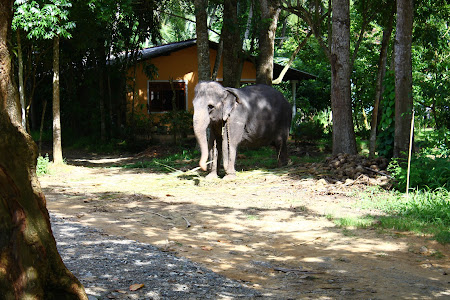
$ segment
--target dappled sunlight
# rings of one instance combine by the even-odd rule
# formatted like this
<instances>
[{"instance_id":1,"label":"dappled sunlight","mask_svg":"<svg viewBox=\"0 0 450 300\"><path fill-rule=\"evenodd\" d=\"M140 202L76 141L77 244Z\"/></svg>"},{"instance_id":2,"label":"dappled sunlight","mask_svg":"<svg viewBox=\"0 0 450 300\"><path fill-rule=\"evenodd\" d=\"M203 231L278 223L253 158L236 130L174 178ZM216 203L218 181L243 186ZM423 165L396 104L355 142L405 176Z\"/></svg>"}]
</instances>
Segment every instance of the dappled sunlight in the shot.
<instances>
[{"instance_id":1,"label":"dappled sunlight","mask_svg":"<svg viewBox=\"0 0 450 300\"><path fill-rule=\"evenodd\" d=\"M44 192L47 196L49 210L83 224L97 228L108 234L155 245L163 251L192 259L227 277L247 282L256 288L273 289L281 293L284 285L306 294L326 290L328 295L339 298L343 288L349 288L349 295L356 298L378 292L377 297L381 296L382 289L387 286L398 285L402 291L409 290L408 296L415 297L424 291L422 287L413 283L419 279L425 282L438 282L436 294L445 293L442 279L434 267L426 269L419 262L431 258L418 256L409 241L401 236L382 235L373 230L341 229L325 217L331 211L337 218L339 201L355 201L345 195L329 194L327 187L313 189L310 180L290 180L288 175L256 170L239 173L236 181L208 180L197 176L184 178L170 175L152 173L145 170L112 168L108 169L83 169L79 173L72 172L67 176L60 176L60 183L47 176L42 178ZM356 212L349 207L338 211L343 214L351 214ZM392 297L399 296L396 289L392 287ZM406 277L404 281L396 282L399 276ZM181 284L177 289L185 288Z\"/></svg>"}]
</instances>

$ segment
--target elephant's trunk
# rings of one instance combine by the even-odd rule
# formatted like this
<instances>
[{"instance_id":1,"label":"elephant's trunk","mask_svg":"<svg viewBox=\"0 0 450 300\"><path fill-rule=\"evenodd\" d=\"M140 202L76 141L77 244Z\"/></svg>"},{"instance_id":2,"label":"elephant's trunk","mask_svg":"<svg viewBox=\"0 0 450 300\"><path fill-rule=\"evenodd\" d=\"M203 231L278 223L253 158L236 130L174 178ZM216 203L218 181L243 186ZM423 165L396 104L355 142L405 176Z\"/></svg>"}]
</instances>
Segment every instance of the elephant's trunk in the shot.
<instances>
[{"instance_id":1,"label":"elephant's trunk","mask_svg":"<svg viewBox=\"0 0 450 300\"><path fill-rule=\"evenodd\" d=\"M207 169L208 149L207 133L207 129L209 124L209 116L207 111L195 111L193 119L194 131L197 140L200 147L201 152L201 156L199 164L200 168L204 171L208 170Z\"/></svg>"}]
</instances>

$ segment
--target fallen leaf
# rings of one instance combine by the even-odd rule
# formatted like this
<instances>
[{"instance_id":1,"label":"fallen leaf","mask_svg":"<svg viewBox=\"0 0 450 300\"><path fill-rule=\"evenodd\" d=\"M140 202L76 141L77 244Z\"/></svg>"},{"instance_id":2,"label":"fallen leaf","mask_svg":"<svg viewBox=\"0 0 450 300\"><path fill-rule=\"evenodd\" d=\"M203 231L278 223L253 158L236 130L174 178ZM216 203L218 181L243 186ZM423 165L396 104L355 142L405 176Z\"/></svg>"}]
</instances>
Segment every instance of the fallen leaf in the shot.
<instances>
[{"instance_id":1,"label":"fallen leaf","mask_svg":"<svg viewBox=\"0 0 450 300\"><path fill-rule=\"evenodd\" d=\"M136 291L144 287L146 285L142 284L134 284L129 287L130 291Z\"/></svg>"},{"instance_id":2,"label":"fallen leaf","mask_svg":"<svg viewBox=\"0 0 450 300\"><path fill-rule=\"evenodd\" d=\"M206 251L210 251L214 249L213 248L209 246L202 246L201 249Z\"/></svg>"}]
</instances>

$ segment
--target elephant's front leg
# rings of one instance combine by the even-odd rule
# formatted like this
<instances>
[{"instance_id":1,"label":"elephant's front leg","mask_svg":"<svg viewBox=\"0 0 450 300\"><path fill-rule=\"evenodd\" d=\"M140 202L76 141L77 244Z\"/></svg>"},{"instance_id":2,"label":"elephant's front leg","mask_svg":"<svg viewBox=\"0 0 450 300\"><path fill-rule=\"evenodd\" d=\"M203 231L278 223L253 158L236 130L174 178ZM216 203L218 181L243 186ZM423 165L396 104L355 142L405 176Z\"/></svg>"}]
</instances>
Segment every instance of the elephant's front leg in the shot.
<instances>
[{"instance_id":1,"label":"elephant's front leg","mask_svg":"<svg viewBox=\"0 0 450 300\"><path fill-rule=\"evenodd\" d=\"M235 164L238 142L237 144L236 139L232 134L232 127L227 122L223 128L223 136L222 147L223 159L224 167L226 175L224 179L232 179L236 177Z\"/></svg>"},{"instance_id":2,"label":"elephant's front leg","mask_svg":"<svg viewBox=\"0 0 450 300\"><path fill-rule=\"evenodd\" d=\"M222 142L220 138L217 138L217 134L216 136L211 130L210 137L210 138L208 142L209 154L210 161L212 161L210 167L210 172L207 176L207 178L216 178L217 176L217 171L220 163L221 149L221 144Z\"/></svg>"}]
</instances>

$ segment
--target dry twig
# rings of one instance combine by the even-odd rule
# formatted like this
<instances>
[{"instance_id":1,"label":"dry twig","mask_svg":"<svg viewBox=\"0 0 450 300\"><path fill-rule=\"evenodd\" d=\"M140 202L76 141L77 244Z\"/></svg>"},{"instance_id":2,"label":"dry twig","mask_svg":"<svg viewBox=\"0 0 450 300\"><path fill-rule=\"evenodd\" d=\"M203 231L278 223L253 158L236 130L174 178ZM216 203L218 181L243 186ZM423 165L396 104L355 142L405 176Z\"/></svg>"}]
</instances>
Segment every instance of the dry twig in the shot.
<instances>
[{"instance_id":1,"label":"dry twig","mask_svg":"<svg viewBox=\"0 0 450 300\"><path fill-rule=\"evenodd\" d=\"M163 215L158 213L152 212L152 213L165 219L171 219L173 218L169 216L165 216Z\"/></svg>"},{"instance_id":2,"label":"dry twig","mask_svg":"<svg viewBox=\"0 0 450 300\"><path fill-rule=\"evenodd\" d=\"M186 222L186 224L187 228L191 227L191 225L189 221L183 216L182 217Z\"/></svg>"},{"instance_id":3,"label":"dry twig","mask_svg":"<svg viewBox=\"0 0 450 300\"><path fill-rule=\"evenodd\" d=\"M285 272L283 273L294 272L302 273L313 274L323 274L324 272L311 271L298 269L293 269L277 267L272 268L276 271Z\"/></svg>"}]
</instances>

